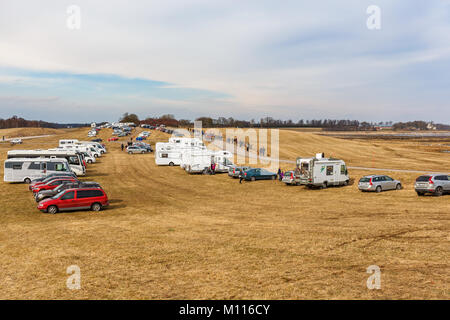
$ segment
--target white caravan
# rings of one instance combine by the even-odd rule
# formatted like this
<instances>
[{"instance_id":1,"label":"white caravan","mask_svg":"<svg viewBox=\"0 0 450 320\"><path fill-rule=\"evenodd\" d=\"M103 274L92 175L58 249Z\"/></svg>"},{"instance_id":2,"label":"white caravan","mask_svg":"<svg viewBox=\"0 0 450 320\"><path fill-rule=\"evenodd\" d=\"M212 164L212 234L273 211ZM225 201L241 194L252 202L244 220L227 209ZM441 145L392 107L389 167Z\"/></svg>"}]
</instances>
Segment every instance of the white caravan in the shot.
<instances>
[{"instance_id":1,"label":"white caravan","mask_svg":"<svg viewBox=\"0 0 450 320\"><path fill-rule=\"evenodd\" d=\"M4 182L22 182L29 183L33 180L45 177L50 174L64 172L72 172L66 159L62 158L56 158L52 159L46 158L15 158L5 160L4 165Z\"/></svg>"},{"instance_id":2,"label":"white caravan","mask_svg":"<svg viewBox=\"0 0 450 320\"><path fill-rule=\"evenodd\" d=\"M229 168L234 166L233 162L230 160L234 158L232 153L228 151L222 150L223 151L218 151L214 152L214 154L215 172L228 172Z\"/></svg>"},{"instance_id":3,"label":"white caravan","mask_svg":"<svg viewBox=\"0 0 450 320\"><path fill-rule=\"evenodd\" d=\"M296 165L297 165L296 172L296 183L308 186L309 187L315 186L325 188L329 186L348 185L349 179L346 163L343 160L331 158L325 158L323 153L319 153L313 158L297 158Z\"/></svg>"},{"instance_id":4,"label":"white caravan","mask_svg":"<svg viewBox=\"0 0 450 320\"><path fill-rule=\"evenodd\" d=\"M214 152L208 150L204 150L196 151L198 150L193 150L184 154L183 155L184 168L187 173L205 173L214 161Z\"/></svg>"},{"instance_id":5,"label":"white caravan","mask_svg":"<svg viewBox=\"0 0 450 320\"><path fill-rule=\"evenodd\" d=\"M52 150L12 150L8 151L7 156L8 159L17 158L38 158L42 157L47 158L63 158L67 160L69 164L71 170L77 175L85 175L86 171L85 165L83 162L83 157L81 153L75 150L63 150L56 149Z\"/></svg>"},{"instance_id":6,"label":"white caravan","mask_svg":"<svg viewBox=\"0 0 450 320\"><path fill-rule=\"evenodd\" d=\"M172 166L176 165L177 166L182 164L183 155L190 152L194 150L206 150L206 147L199 144L199 146L192 146L179 143L170 143L158 142L155 146L155 163L158 165L167 165Z\"/></svg>"},{"instance_id":7,"label":"white caravan","mask_svg":"<svg viewBox=\"0 0 450 320\"><path fill-rule=\"evenodd\" d=\"M64 147L60 147L48 150L74 150L79 152L82 154L85 161L90 164L93 163L97 162L96 161L97 156L93 154L89 147L85 146L69 145L65 145Z\"/></svg>"},{"instance_id":8,"label":"white caravan","mask_svg":"<svg viewBox=\"0 0 450 320\"><path fill-rule=\"evenodd\" d=\"M174 137L173 137L169 138L169 143L175 144L180 146L181 147L185 148L194 147L205 147L203 141L197 138Z\"/></svg>"},{"instance_id":9,"label":"white caravan","mask_svg":"<svg viewBox=\"0 0 450 320\"><path fill-rule=\"evenodd\" d=\"M69 139L67 140L59 140L59 147L65 147L69 145L88 146L90 146L94 148L94 150L90 150L97 154L98 152L98 155L105 153L106 153L106 149L99 143L98 142L86 141L80 141L76 139Z\"/></svg>"}]
</instances>

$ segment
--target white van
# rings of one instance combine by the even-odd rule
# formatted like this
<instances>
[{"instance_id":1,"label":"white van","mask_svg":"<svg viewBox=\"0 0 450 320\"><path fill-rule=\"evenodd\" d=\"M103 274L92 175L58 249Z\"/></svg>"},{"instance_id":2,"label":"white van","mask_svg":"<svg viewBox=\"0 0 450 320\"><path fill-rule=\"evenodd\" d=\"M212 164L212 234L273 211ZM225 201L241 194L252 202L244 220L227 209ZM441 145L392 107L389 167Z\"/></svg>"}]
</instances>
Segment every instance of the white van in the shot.
<instances>
[{"instance_id":1,"label":"white van","mask_svg":"<svg viewBox=\"0 0 450 320\"><path fill-rule=\"evenodd\" d=\"M202 150L200 151L192 151L185 154L184 159L184 167L185 171L191 174L194 173L202 173L206 171L210 168L211 164L214 163L214 152L207 150Z\"/></svg>"},{"instance_id":2,"label":"white van","mask_svg":"<svg viewBox=\"0 0 450 320\"><path fill-rule=\"evenodd\" d=\"M155 144L155 164L160 165L179 166L181 162L182 150L176 146L169 143L162 143L160 142Z\"/></svg>"},{"instance_id":3,"label":"white van","mask_svg":"<svg viewBox=\"0 0 450 320\"><path fill-rule=\"evenodd\" d=\"M49 158L66 159L68 162L71 170L77 175L85 175L86 171L85 165L83 162L82 154L75 150L54 149L44 150L36 149L38 150L11 150L7 152L7 159L20 158Z\"/></svg>"},{"instance_id":4,"label":"white van","mask_svg":"<svg viewBox=\"0 0 450 320\"><path fill-rule=\"evenodd\" d=\"M229 168L234 166L233 162L230 160L234 158L232 153L228 151L222 150L223 151L218 151L214 152L214 154L215 172L228 172Z\"/></svg>"},{"instance_id":5,"label":"white van","mask_svg":"<svg viewBox=\"0 0 450 320\"><path fill-rule=\"evenodd\" d=\"M324 188L329 186L348 185L349 179L346 163L343 160L331 158L325 158L323 153L319 153L313 158L297 158L296 164L297 166L295 176L295 182L310 187L314 186Z\"/></svg>"},{"instance_id":6,"label":"white van","mask_svg":"<svg viewBox=\"0 0 450 320\"><path fill-rule=\"evenodd\" d=\"M66 159L60 158L14 158L5 160L4 165L4 182L22 182L29 183L33 180L45 177L50 174L64 172L72 172Z\"/></svg>"}]
</instances>

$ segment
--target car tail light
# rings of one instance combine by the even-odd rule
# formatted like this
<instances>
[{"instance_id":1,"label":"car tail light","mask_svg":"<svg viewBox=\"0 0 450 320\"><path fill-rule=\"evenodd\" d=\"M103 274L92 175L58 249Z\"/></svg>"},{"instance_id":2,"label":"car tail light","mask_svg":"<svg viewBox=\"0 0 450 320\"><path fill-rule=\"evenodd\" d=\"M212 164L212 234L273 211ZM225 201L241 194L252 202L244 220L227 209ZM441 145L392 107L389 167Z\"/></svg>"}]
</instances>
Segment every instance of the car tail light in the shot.
<instances>
[{"instance_id":1,"label":"car tail light","mask_svg":"<svg viewBox=\"0 0 450 320\"><path fill-rule=\"evenodd\" d=\"M83 162L84 167L86 167L86 163L84 159Z\"/></svg>"},{"instance_id":2,"label":"car tail light","mask_svg":"<svg viewBox=\"0 0 450 320\"><path fill-rule=\"evenodd\" d=\"M429 184L434 184L433 180L432 182L432 177L430 177L429 180Z\"/></svg>"},{"instance_id":3,"label":"car tail light","mask_svg":"<svg viewBox=\"0 0 450 320\"><path fill-rule=\"evenodd\" d=\"M235 174L235 169L233 169L233 174Z\"/></svg>"},{"instance_id":4,"label":"car tail light","mask_svg":"<svg viewBox=\"0 0 450 320\"><path fill-rule=\"evenodd\" d=\"M291 179L294 179L294 176L292 172L291 175Z\"/></svg>"},{"instance_id":5,"label":"car tail light","mask_svg":"<svg viewBox=\"0 0 450 320\"><path fill-rule=\"evenodd\" d=\"M248 173L244 172L244 176L247 176L247 174Z\"/></svg>"},{"instance_id":6,"label":"car tail light","mask_svg":"<svg viewBox=\"0 0 450 320\"><path fill-rule=\"evenodd\" d=\"M371 178L369 182L370 186L372 186L373 185L372 178Z\"/></svg>"}]
</instances>

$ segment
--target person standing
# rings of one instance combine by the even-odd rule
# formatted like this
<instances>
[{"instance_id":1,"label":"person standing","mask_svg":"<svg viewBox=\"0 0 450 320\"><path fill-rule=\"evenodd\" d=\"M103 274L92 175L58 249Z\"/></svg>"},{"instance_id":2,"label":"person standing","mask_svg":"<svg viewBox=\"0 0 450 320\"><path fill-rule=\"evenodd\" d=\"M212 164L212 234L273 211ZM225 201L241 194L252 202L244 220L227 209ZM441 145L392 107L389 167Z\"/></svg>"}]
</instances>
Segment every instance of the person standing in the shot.
<instances>
[{"instance_id":1,"label":"person standing","mask_svg":"<svg viewBox=\"0 0 450 320\"><path fill-rule=\"evenodd\" d=\"M277 174L279 180L282 180L280 179L281 175L281 170L279 167Z\"/></svg>"},{"instance_id":2,"label":"person standing","mask_svg":"<svg viewBox=\"0 0 450 320\"><path fill-rule=\"evenodd\" d=\"M121 147L122 152L124 149L124 144L122 142Z\"/></svg>"}]
</instances>

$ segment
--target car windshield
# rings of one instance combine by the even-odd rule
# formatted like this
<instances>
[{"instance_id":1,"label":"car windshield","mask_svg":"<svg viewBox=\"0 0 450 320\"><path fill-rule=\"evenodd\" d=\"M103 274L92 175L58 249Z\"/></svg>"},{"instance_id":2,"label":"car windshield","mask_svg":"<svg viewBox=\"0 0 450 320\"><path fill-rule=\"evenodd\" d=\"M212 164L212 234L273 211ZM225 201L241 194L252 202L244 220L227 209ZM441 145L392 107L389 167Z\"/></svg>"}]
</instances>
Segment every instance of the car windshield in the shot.
<instances>
[{"instance_id":1,"label":"car windshield","mask_svg":"<svg viewBox=\"0 0 450 320\"><path fill-rule=\"evenodd\" d=\"M421 176L417 178L416 181L419 182L425 182L429 181L430 177L431 176Z\"/></svg>"},{"instance_id":2,"label":"car windshield","mask_svg":"<svg viewBox=\"0 0 450 320\"><path fill-rule=\"evenodd\" d=\"M364 182L362 183L366 182L370 182L370 178L368 177L364 177L360 179L360 182Z\"/></svg>"},{"instance_id":3,"label":"car windshield","mask_svg":"<svg viewBox=\"0 0 450 320\"><path fill-rule=\"evenodd\" d=\"M65 190L63 190L57 193L57 194L50 198L53 199L57 199L64 194Z\"/></svg>"}]
</instances>

